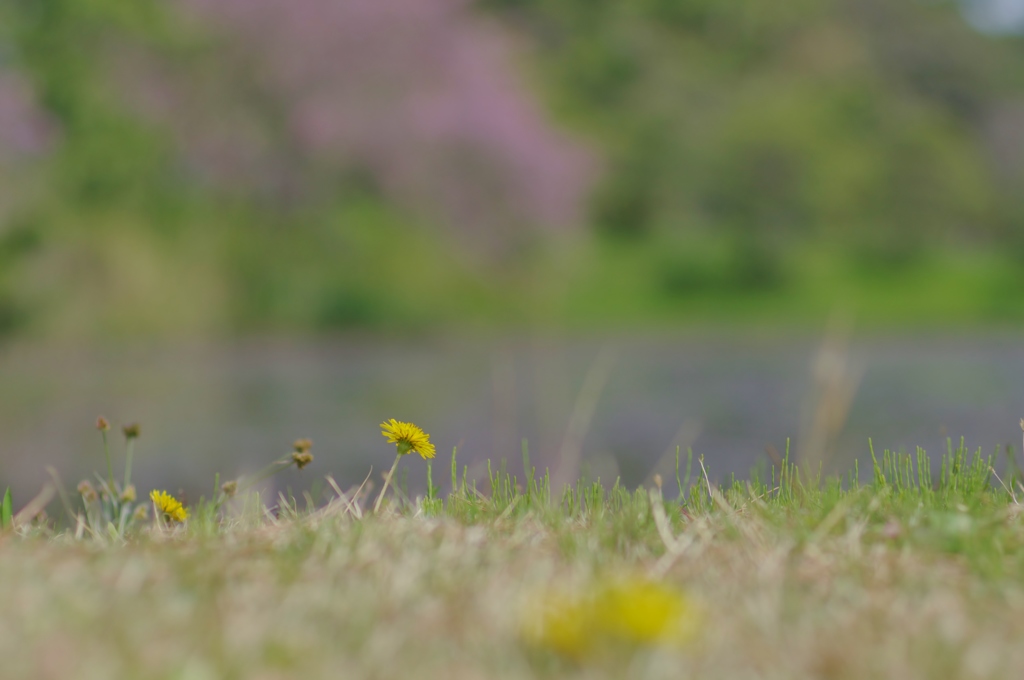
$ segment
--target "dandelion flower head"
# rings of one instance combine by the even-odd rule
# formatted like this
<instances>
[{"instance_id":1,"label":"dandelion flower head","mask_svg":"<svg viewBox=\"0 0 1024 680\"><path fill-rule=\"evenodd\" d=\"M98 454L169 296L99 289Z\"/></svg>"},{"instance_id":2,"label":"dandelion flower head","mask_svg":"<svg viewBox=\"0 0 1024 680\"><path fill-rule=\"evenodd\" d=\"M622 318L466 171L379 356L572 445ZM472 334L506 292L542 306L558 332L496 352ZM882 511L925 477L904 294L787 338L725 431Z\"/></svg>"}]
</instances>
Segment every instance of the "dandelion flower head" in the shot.
<instances>
[{"instance_id":1,"label":"dandelion flower head","mask_svg":"<svg viewBox=\"0 0 1024 680\"><path fill-rule=\"evenodd\" d=\"M595 583L590 589L580 593L549 592L527 612L523 632L529 642L549 649L569 658L580 660L617 647L631 649L656 646L673 647L684 645L696 635L702 618L701 610L682 592L664 584L637 577Z\"/></svg>"},{"instance_id":2,"label":"dandelion flower head","mask_svg":"<svg viewBox=\"0 0 1024 680\"><path fill-rule=\"evenodd\" d=\"M382 433L389 443L396 444L398 455L405 455L415 451L424 459L431 459L435 457L435 447L429 440L429 435L420 428L414 424L391 419L381 423Z\"/></svg>"},{"instance_id":3,"label":"dandelion flower head","mask_svg":"<svg viewBox=\"0 0 1024 680\"><path fill-rule=\"evenodd\" d=\"M179 501L165 491L157 491L155 490L151 492L150 497L158 512L162 513L165 518L174 522L183 523L188 517L188 512Z\"/></svg>"},{"instance_id":4,"label":"dandelion flower head","mask_svg":"<svg viewBox=\"0 0 1024 680\"><path fill-rule=\"evenodd\" d=\"M595 625L610 637L636 645L678 645L686 642L695 634L699 615L695 606L682 592L667 585L640 578L632 578L609 583L600 589L594 600Z\"/></svg>"}]
</instances>

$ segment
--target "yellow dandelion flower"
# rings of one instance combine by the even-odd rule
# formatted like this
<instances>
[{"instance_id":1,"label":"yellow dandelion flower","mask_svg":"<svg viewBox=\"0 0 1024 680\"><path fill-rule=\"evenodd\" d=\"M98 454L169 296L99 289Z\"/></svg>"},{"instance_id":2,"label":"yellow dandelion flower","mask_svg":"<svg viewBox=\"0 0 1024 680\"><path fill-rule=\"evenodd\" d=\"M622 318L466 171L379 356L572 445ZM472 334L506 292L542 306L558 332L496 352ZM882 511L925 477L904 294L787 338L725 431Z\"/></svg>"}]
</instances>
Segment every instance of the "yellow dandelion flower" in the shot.
<instances>
[{"instance_id":1,"label":"yellow dandelion flower","mask_svg":"<svg viewBox=\"0 0 1024 680\"><path fill-rule=\"evenodd\" d=\"M599 583L585 592L573 594L548 592L527 611L522 632L529 643L550 649L568 658L582 660L612 649L660 646L674 647L684 645L696 636L703 613L684 593L667 585L636 577Z\"/></svg>"},{"instance_id":2,"label":"yellow dandelion flower","mask_svg":"<svg viewBox=\"0 0 1024 680\"><path fill-rule=\"evenodd\" d=\"M697 612L692 602L681 592L666 585L639 578L611 582L601 588L594 600L595 625L610 637L636 645L676 645L686 643L697 631Z\"/></svg>"},{"instance_id":3,"label":"yellow dandelion flower","mask_svg":"<svg viewBox=\"0 0 1024 680\"><path fill-rule=\"evenodd\" d=\"M396 444L398 455L405 455L415 451L424 459L431 459L435 457L435 447L429 440L429 435L420 428L414 424L391 419L381 423L382 433L389 443Z\"/></svg>"},{"instance_id":4,"label":"yellow dandelion flower","mask_svg":"<svg viewBox=\"0 0 1024 680\"><path fill-rule=\"evenodd\" d=\"M175 522L182 523L188 518L188 510L176 499L165 491L157 491L155 490L151 492L150 497L157 511L163 515L165 519Z\"/></svg>"},{"instance_id":5,"label":"yellow dandelion flower","mask_svg":"<svg viewBox=\"0 0 1024 680\"><path fill-rule=\"evenodd\" d=\"M591 621L585 618L588 605L583 599L563 593L547 592L537 597L531 604L523 621L522 633L525 639L534 646L545 647L566 657L576 659L582 659L595 643L590 628Z\"/></svg>"}]
</instances>

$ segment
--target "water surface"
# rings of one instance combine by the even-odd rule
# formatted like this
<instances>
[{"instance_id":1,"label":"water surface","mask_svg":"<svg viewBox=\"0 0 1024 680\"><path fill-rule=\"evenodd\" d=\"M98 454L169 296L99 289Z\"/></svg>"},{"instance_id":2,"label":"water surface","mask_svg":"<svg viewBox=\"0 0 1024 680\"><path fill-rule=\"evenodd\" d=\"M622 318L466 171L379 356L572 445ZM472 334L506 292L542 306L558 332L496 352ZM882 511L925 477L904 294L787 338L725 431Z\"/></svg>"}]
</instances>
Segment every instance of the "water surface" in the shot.
<instances>
[{"instance_id":1,"label":"water surface","mask_svg":"<svg viewBox=\"0 0 1024 680\"><path fill-rule=\"evenodd\" d=\"M83 350L51 347L7 347L0 355L0 481L28 496L45 481L48 464L58 469L69 485L105 464L94 421L102 413L116 423L142 423L135 476L141 487L160 486L197 495L212 488L214 472L226 478L254 469L288 450L295 437L313 438L316 464L302 473L288 473L279 482L299 490L328 472L346 486L361 482L371 466L383 472L394 454L383 442L376 424L389 417L414 421L430 432L440 452L434 481L448 479L453 446L474 477L483 477L482 460L506 458L511 470L522 470L521 441L527 439L532 463L567 479L581 469L590 476L637 485L660 471L670 487L676 446L703 456L710 476L722 480L770 460L767 450L784 452L789 438L795 451L814 438L814 419L836 422L821 446L828 469L844 470L866 455L869 436L877 447L942 450L949 435L989 450L1021 439L1018 421L1024 413L1024 338L1014 335L856 339L844 355L848 369L816 374L820 337L686 336L403 341L347 339ZM423 462L412 458L405 462L412 489L423 487ZM843 387L856 387L847 410L839 403ZM121 438L113 437L116 458L120 460Z\"/></svg>"}]
</instances>

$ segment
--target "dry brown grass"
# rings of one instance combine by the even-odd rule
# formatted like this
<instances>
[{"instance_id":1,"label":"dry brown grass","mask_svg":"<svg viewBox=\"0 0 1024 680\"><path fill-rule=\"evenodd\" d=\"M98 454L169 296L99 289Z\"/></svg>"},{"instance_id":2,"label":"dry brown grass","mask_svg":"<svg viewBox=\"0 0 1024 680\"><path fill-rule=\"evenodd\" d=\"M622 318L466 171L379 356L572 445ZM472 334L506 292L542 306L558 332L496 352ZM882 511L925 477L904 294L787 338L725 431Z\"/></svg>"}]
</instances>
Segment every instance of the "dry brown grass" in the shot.
<instances>
[{"instance_id":1,"label":"dry brown grass","mask_svg":"<svg viewBox=\"0 0 1024 680\"><path fill-rule=\"evenodd\" d=\"M645 499L588 515L525 509L469 519L453 505L440 516L410 512L358 519L340 503L314 514L283 520L242 518L205 533L199 527L143 533L124 546L60 536L5 536L0 554L0 676L15 678L522 678L545 677L616 678L1018 678L1024 662L1024 528L1015 504L985 491L974 504L927 508L881 488L798 499L776 504L714 493L706 507L664 517ZM584 589L607 574L644 573L682 588L701 604L700 635L684 648L615 648L576 662L525 642L521 633L528 601L551 589Z\"/></svg>"}]
</instances>

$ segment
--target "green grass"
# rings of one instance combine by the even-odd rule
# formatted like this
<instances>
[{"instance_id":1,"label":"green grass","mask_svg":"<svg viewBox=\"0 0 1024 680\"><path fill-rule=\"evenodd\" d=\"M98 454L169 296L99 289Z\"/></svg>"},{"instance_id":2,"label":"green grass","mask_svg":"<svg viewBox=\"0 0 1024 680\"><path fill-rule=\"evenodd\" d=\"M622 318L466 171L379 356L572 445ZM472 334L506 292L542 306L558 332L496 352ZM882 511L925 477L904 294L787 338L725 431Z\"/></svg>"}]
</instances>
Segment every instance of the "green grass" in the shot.
<instances>
[{"instance_id":1,"label":"green grass","mask_svg":"<svg viewBox=\"0 0 1024 680\"><path fill-rule=\"evenodd\" d=\"M124 533L54 528L53 523L21 521L0 540L0 677L74 678L562 678L1017 678L1024 658L1024 519L1017 501L1024 488L1014 465L997 478L992 459L959 446L933 461L922 450L910 455L881 451L864 475L814 481L788 461L742 483L709 485L703 460L680 460L676 476L681 495L584 481L558 490L525 460L522 470L493 469L476 484L452 458L450 487L432 468L428 493L413 499L398 490L374 516L372 481L349 491L334 488L319 502L281 497L274 504L252 492L221 503L197 503L186 526L140 525ZM582 593L623 574L679 590L692 602L698 633L684 645L613 644L572 659L523 633L531 622L530 603L550 593ZM423 473L423 463L412 456L402 467Z\"/></svg>"},{"instance_id":2,"label":"green grass","mask_svg":"<svg viewBox=\"0 0 1024 680\"><path fill-rule=\"evenodd\" d=\"M563 288L549 282L537 286L548 293L548 313L549 320L585 328L699 325L814 327L837 311L854 315L859 326L867 328L1006 327L1024 319L1024 305L1015 293L1023 280L1011 253L941 249L922 251L909 261L888 263L855 257L841 250L811 245L787 250L773 275L763 281L743 281L748 268L732 263L710 246L662 242L645 244L597 244L581 253L566 271L572 272Z\"/></svg>"}]
</instances>

